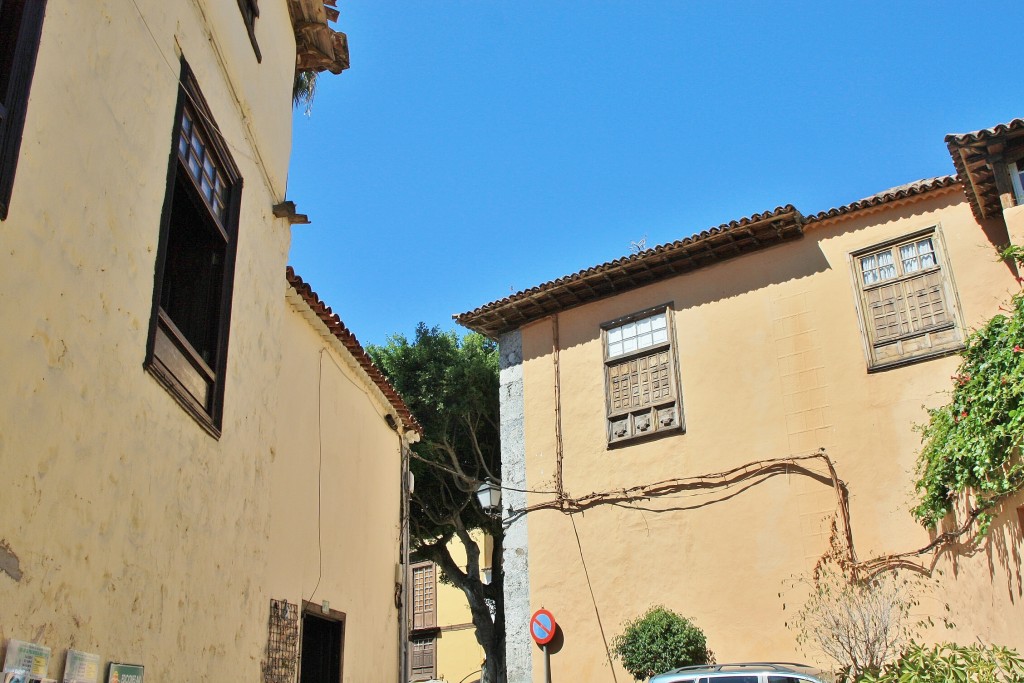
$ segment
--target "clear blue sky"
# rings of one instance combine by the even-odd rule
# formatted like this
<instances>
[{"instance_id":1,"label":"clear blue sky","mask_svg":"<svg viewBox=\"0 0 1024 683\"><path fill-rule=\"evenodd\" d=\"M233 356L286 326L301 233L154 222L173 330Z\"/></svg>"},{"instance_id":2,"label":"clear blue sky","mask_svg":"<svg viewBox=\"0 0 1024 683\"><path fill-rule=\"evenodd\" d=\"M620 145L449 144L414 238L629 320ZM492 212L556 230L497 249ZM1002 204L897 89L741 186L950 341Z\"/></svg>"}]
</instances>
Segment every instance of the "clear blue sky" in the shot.
<instances>
[{"instance_id":1,"label":"clear blue sky","mask_svg":"<svg viewBox=\"0 0 1024 683\"><path fill-rule=\"evenodd\" d=\"M348 33L352 67L342 75L321 77L310 117L296 110L288 196L314 224L294 227L290 262L364 343L383 343L391 332L412 333L418 321L451 329L451 316L535 285L630 253L630 243L646 236L648 246L669 242L725 222L791 202L807 215L919 178L954 173L942 136L983 128L1024 115L1024 82L1019 71L1023 2L704 2L640 0L407 0L339 0L339 29Z\"/></svg>"}]
</instances>

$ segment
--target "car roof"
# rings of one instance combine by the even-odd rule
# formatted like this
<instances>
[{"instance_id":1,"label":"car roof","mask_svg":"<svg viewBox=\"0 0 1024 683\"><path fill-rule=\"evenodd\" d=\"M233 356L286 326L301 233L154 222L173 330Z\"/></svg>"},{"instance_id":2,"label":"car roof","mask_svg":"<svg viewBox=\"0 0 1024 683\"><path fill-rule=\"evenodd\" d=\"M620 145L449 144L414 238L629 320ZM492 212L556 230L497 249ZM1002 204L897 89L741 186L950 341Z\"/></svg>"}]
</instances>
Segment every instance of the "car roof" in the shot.
<instances>
[{"instance_id":1,"label":"car roof","mask_svg":"<svg viewBox=\"0 0 1024 683\"><path fill-rule=\"evenodd\" d=\"M807 664L790 662L741 662L681 667L655 676L649 680L653 683L674 680L674 676L683 675L697 677L705 676L711 678L715 678L732 674L750 674L755 675L760 673L777 674L792 674L814 680L812 672L816 671L815 667Z\"/></svg>"}]
</instances>

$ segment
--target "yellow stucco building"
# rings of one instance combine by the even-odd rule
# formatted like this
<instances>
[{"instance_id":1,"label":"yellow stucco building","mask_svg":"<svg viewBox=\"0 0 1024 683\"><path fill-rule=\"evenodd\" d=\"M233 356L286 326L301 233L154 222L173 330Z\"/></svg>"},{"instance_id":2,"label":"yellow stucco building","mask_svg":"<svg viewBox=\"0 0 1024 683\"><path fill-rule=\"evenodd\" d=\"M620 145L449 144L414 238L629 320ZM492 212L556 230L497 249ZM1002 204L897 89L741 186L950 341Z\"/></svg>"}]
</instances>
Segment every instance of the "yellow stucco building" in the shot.
<instances>
[{"instance_id":1,"label":"yellow stucco building","mask_svg":"<svg viewBox=\"0 0 1024 683\"><path fill-rule=\"evenodd\" d=\"M470 608L465 595L459 588L440 580L440 568L431 561L411 561L410 568L409 595L410 681L445 681L449 683L474 683L479 680L485 653L477 641ZM467 569L465 547L456 539L447 545L452 558L463 572ZM482 550L481 557L485 563L492 553L492 540L478 530L471 534ZM491 567L483 566L481 579L486 583L490 582Z\"/></svg>"},{"instance_id":2,"label":"yellow stucco building","mask_svg":"<svg viewBox=\"0 0 1024 683\"><path fill-rule=\"evenodd\" d=\"M292 223L303 220L286 197L294 77L297 70L341 72L349 63L345 36L329 26L338 16L331 0L103 0L92 2L5 0L0 6L0 326L3 331L0 445L4 514L0 516L0 634L6 666L23 653L53 680L74 670L84 680L107 680L108 662L142 664L148 680L393 682L406 676L403 580L405 457L420 428L342 322L286 264Z\"/></svg>"},{"instance_id":3,"label":"yellow stucco building","mask_svg":"<svg viewBox=\"0 0 1024 683\"><path fill-rule=\"evenodd\" d=\"M993 316L1019 287L1016 267L995 257L996 246L1024 243L1024 119L946 140L958 174L911 183L841 207L806 215L790 205L723 224L717 228L534 287L457 317L460 323L499 340L502 368L502 436L505 521L504 562L509 681L540 680L543 658L527 632L528 618L541 606L554 613L565 641L551 658L553 680L629 680L605 646L625 621L660 603L691 618L703 629L719 661L806 660L786 624L799 604L788 581L810 571L832 541L875 570L885 555L909 552L902 560L936 570L937 593L919 606L920 617L953 615L954 630L936 629L928 637L1024 646L1024 614L1021 598L1021 496L1003 504L983 545L943 545L940 552L920 552L934 538L909 515L920 436L912 428L927 419L925 408L945 403L966 333Z\"/></svg>"}]
</instances>

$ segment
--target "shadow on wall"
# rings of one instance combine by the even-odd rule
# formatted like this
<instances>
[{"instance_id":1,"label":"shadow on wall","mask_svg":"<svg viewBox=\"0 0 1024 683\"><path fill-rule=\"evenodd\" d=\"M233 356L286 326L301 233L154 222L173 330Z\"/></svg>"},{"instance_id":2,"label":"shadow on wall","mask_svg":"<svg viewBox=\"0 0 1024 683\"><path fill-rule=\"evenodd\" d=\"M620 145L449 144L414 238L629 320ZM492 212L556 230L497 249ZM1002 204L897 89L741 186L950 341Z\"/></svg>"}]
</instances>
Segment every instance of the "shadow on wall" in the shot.
<instances>
[{"instance_id":1,"label":"shadow on wall","mask_svg":"<svg viewBox=\"0 0 1024 683\"><path fill-rule=\"evenodd\" d=\"M1006 501L999 507L987 534L980 544L974 541L974 536L965 536L963 540L944 549L937 560L945 559L949 562L953 578L958 578L961 572L960 562L984 552L990 577L995 582L999 575L1005 576L1007 595L1011 603L1016 604L1017 599L1024 597L1024 575L1021 567L1024 542L1024 495L1017 494ZM959 508L954 515L950 515L941 525L940 533L959 526L963 510ZM999 588L994 582L993 589Z\"/></svg>"}]
</instances>

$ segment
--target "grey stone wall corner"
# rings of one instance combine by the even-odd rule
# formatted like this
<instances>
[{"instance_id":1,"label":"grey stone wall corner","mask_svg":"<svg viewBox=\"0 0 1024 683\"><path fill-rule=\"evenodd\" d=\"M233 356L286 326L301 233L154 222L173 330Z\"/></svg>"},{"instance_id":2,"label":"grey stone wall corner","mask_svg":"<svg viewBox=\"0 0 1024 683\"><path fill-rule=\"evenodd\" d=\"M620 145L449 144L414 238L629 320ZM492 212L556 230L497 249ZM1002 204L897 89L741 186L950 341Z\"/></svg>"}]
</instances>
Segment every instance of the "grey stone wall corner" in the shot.
<instances>
[{"instance_id":1,"label":"grey stone wall corner","mask_svg":"<svg viewBox=\"0 0 1024 683\"><path fill-rule=\"evenodd\" d=\"M505 530L503 553L507 680L511 683L527 683L532 680L532 656L534 648L528 629L530 615L529 556L526 515L510 521L508 509L520 510L527 505L526 484L526 462L524 422L525 412L522 360L522 335L518 330L502 335L499 339L500 371L500 429L503 485L517 490L502 490Z\"/></svg>"}]
</instances>

